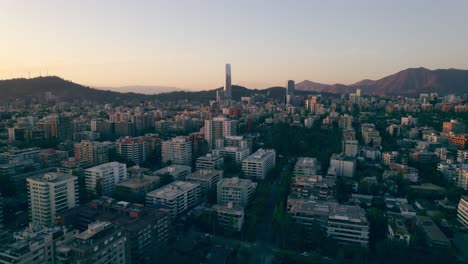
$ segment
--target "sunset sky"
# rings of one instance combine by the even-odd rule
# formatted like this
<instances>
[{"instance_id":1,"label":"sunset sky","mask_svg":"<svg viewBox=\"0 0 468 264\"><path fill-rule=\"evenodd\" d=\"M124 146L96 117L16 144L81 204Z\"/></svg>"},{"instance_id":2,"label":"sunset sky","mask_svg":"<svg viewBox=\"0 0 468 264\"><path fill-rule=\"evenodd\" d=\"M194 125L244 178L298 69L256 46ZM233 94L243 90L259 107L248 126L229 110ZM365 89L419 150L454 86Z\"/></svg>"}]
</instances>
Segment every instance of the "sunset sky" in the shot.
<instances>
[{"instance_id":1,"label":"sunset sky","mask_svg":"<svg viewBox=\"0 0 468 264\"><path fill-rule=\"evenodd\" d=\"M95 86L157 85L194 89L207 89L223 86L225 63L231 63L233 83L255 88L284 85L289 78L298 82L306 79L326 83L353 83L365 78L376 79L409 67L446 68L468 69L468 0L443 1L417 0L320 1L306 0L287 1L267 0L169 0L165 1L71 0L42 1L36 0L0 0L0 79L34 76L48 72L78 83Z\"/></svg>"}]
</instances>

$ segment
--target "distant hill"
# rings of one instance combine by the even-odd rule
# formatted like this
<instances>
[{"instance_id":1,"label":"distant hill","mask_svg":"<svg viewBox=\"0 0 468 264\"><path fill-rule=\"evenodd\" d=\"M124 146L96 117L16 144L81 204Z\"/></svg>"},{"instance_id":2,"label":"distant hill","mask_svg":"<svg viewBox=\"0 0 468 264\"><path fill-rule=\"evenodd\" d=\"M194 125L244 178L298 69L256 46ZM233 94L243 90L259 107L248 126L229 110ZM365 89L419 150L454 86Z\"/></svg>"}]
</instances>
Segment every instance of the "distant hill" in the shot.
<instances>
[{"instance_id":1,"label":"distant hill","mask_svg":"<svg viewBox=\"0 0 468 264\"><path fill-rule=\"evenodd\" d=\"M431 70L424 68L410 68L377 80L372 80L366 79L351 85L337 84L330 85L322 84L318 87L315 82L305 81L297 84L298 90L335 93L347 93L354 92L357 88L361 88L364 93L380 95L400 95L413 96L422 93L436 92L442 95L451 94L461 94L468 93L468 70L448 69Z\"/></svg>"},{"instance_id":2,"label":"distant hill","mask_svg":"<svg viewBox=\"0 0 468 264\"><path fill-rule=\"evenodd\" d=\"M216 90L220 88L204 91L178 91L148 95L140 93L124 93L87 87L65 80L55 76L49 77L40 77L29 79L22 78L6 80L0 80L0 101L30 98L44 99L47 92L51 93L55 96L57 101L63 101L67 102L76 101L92 101L102 103L106 103L126 101L141 101L148 100L173 101L186 100L206 103L210 100L216 100ZM285 87L275 87L264 89L249 89L241 86L233 85L232 90L232 95L234 100L240 100L241 97L257 94L261 94L268 95L277 100L284 100L285 94Z\"/></svg>"},{"instance_id":3,"label":"distant hill","mask_svg":"<svg viewBox=\"0 0 468 264\"><path fill-rule=\"evenodd\" d=\"M94 87L100 90L108 90L112 91L126 93L124 92L129 92L145 94L151 95L156 94L166 93L178 91L184 91L183 89L175 87L161 86L151 86L136 85L132 86L110 87Z\"/></svg>"}]
</instances>

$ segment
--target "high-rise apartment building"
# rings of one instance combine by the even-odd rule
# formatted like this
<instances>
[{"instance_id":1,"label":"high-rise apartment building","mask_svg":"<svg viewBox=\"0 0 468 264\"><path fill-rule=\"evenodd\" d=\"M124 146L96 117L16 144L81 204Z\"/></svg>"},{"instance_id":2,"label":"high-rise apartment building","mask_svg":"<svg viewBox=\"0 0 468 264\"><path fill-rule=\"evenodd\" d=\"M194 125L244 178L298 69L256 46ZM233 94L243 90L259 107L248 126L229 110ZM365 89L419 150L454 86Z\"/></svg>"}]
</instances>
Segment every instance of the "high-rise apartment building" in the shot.
<instances>
[{"instance_id":1,"label":"high-rise apartment building","mask_svg":"<svg viewBox=\"0 0 468 264\"><path fill-rule=\"evenodd\" d=\"M163 163L172 162L172 164L184 165L191 166L192 162L192 142L184 137L176 137L169 140L162 142L162 150L161 154Z\"/></svg>"},{"instance_id":2,"label":"high-rise apartment building","mask_svg":"<svg viewBox=\"0 0 468 264\"><path fill-rule=\"evenodd\" d=\"M127 160L133 162L138 165L146 161L151 152L151 148L147 141L146 141L144 137L140 137L134 138L127 137L117 140L116 145L116 149L118 154Z\"/></svg>"},{"instance_id":3,"label":"high-rise apartment building","mask_svg":"<svg viewBox=\"0 0 468 264\"><path fill-rule=\"evenodd\" d=\"M86 189L91 193L96 195L100 195L111 196L113 192L115 184L123 182L127 179L127 171L126 164L115 162L110 162L93 167L85 170L86 184Z\"/></svg>"},{"instance_id":4,"label":"high-rise apartment building","mask_svg":"<svg viewBox=\"0 0 468 264\"><path fill-rule=\"evenodd\" d=\"M199 169L215 169L215 170L219 169L223 169L224 165L224 159L221 155L207 154L204 156L202 156L196 159L196 168Z\"/></svg>"},{"instance_id":5,"label":"high-rise apartment building","mask_svg":"<svg viewBox=\"0 0 468 264\"><path fill-rule=\"evenodd\" d=\"M217 140L221 140L228 136L233 136L237 135L237 120L232 120L228 118L222 117L216 117L209 120L205 120L205 139L207 140L209 147L213 149L221 146L217 146Z\"/></svg>"},{"instance_id":6,"label":"high-rise apartment building","mask_svg":"<svg viewBox=\"0 0 468 264\"><path fill-rule=\"evenodd\" d=\"M201 201L202 193L202 189L200 184L183 181L175 181L164 186L151 192L147 193L146 200L147 206L161 206L168 209L172 218L175 218L181 214L194 207L198 205Z\"/></svg>"},{"instance_id":7,"label":"high-rise apartment building","mask_svg":"<svg viewBox=\"0 0 468 264\"><path fill-rule=\"evenodd\" d=\"M242 170L243 174L247 177L259 179L265 179L268 173L272 171L276 165L276 154L275 150L271 149L259 149L254 153L243 160L242 161Z\"/></svg>"},{"instance_id":8,"label":"high-rise apartment building","mask_svg":"<svg viewBox=\"0 0 468 264\"><path fill-rule=\"evenodd\" d=\"M468 196L462 196L459 202L457 209L457 217L460 223L467 229L468 229Z\"/></svg>"},{"instance_id":9,"label":"high-rise apartment building","mask_svg":"<svg viewBox=\"0 0 468 264\"><path fill-rule=\"evenodd\" d=\"M74 147L74 151L75 159L82 161L87 161L91 165L97 165L109 162L109 150L115 146L110 142L99 142L87 140L84 140L79 143L75 143Z\"/></svg>"},{"instance_id":10,"label":"high-rise apartment building","mask_svg":"<svg viewBox=\"0 0 468 264\"><path fill-rule=\"evenodd\" d=\"M226 205L231 202L235 206L240 206L247 207L252 200L256 190L257 183L253 182L249 179L239 179L237 176L232 178L225 178L218 181L217 186L217 203L222 205Z\"/></svg>"},{"instance_id":11,"label":"high-rise apartment building","mask_svg":"<svg viewBox=\"0 0 468 264\"><path fill-rule=\"evenodd\" d=\"M54 223L57 213L61 212L74 207L78 204L79 200L78 193L78 181L76 177L70 175L55 173L47 173L37 177L27 179L28 198L29 208L29 214L31 223L35 225L50 226Z\"/></svg>"}]
</instances>

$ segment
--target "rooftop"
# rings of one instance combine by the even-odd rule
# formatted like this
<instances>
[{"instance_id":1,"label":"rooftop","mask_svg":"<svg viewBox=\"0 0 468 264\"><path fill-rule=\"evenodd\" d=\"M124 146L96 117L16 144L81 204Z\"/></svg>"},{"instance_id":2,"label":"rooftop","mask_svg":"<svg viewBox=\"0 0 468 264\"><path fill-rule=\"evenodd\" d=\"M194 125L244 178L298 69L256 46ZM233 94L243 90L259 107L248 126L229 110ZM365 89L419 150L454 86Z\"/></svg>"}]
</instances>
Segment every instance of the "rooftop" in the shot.
<instances>
[{"instance_id":1,"label":"rooftop","mask_svg":"<svg viewBox=\"0 0 468 264\"><path fill-rule=\"evenodd\" d=\"M140 188L152 183L159 182L160 178L157 176L153 176L141 175L143 176L127 179L126 181L119 183L115 184L115 186L124 187L133 189L138 188Z\"/></svg>"},{"instance_id":2,"label":"rooftop","mask_svg":"<svg viewBox=\"0 0 468 264\"><path fill-rule=\"evenodd\" d=\"M29 178L27 179L30 180L38 182L51 183L56 183L69 180L71 179L75 179L76 177L71 175L62 173L50 172L51 173L46 173L35 177Z\"/></svg>"},{"instance_id":3,"label":"rooftop","mask_svg":"<svg viewBox=\"0 0 468 264\"><path fill-rule=\"evenodd\" d=\"M249 179L241 179L237 177L232 177L234 178L225 178L221 179L218 183L218 185L222 185L224 187L248 187L252 186L256 187L257 185L258 184L254 182Z\"/></svg>"},{"instance_id":4,"label":"rooftop","mask_svg":"<svg viewBox=\"0 0 468 264\"><path fill-rule=\"evenodd\" d=\"M178 165L174 164L176 165L171 165L160 169L154 172L153 171L153 175L158 175L160 176L168 173L171 174L178 174L182 172L188 171L191 172L191 167L183 165Z\"/></svg>"},{"instance_id":5,"label":"rooftop","mask_svg":"<svg viewBox=\"0 0 468 264\"><path fill-rule=\"evenodd\" d=\"M187 179L196 180L207 180L217 175L220 175L224 172L220 170L202 169L198 169L200 170L197 170L189 176L188 175Z\"/></svg>"},{"instance_id":6,"label":"rooftop","mask_svg":"<svg viewBox=\"0 0 468 264\"><path fill-rule=\"evenodd\" d=\"M175 181L155 190L148 193L147 192L147 196L157 197L161 198L170 199L177 197L180 194L200 186L200 184L183 181Z\"/></svg>"},{"instance_id":7,"label":"rooftop","mask_svg":"<svg viewBox=\"0 0 468 264\"><path fill-rule=\"evenodd\" d=\"M249 156L242 161L264 161L268 159L272 156L275 157L276 153L277 152L273 149L259 149L254 153Z\"/></svg>"},{"instance_id":8,"label":"rooftop","mask_svg":"<svg viewBox=\"0 0 468 264\"><path fill-rule=\"evenodd\" d=\"M89 171L94 172L109 169L117 167L123 165L125 166L125 164L117 162L108 162L110 163L106 163L96 166L86 169L86 171Z\"/></svg>"},{"instance_id":9,"label":"rooftop","mask_svg":"<svg viewBox=\"0 0 468 264\"><path fill-rule=\"evenodd\" d=\"M318 165L318 163L316 158L306 157L299 157L295 165L295 167L299 167L316 168Z\"/></svg>"}]
</instances>

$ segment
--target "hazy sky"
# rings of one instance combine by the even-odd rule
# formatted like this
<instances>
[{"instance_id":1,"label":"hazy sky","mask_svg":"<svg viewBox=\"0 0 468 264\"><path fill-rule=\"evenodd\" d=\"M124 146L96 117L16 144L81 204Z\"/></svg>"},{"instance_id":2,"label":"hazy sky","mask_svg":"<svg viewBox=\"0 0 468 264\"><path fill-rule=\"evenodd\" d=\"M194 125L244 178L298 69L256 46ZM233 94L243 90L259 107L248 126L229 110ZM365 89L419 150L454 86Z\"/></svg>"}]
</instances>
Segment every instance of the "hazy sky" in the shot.
<instances>
[{"instance_id":1,"label":"hazy sky","mask_svg":"<svg viewBox=\"0 0 468 264\"><path fill-rule=\"evenodd\" d=\"M225 63L232 63L233 83L259 88L285 84L287 79L299 81L306 79L326 83L352 83L365 78L376 79L408 67L447 68L468 69L468 0L391 0L347 1L277 0L169 0L165 1L71 0L0 0L0 79L33 76L48 72L79 83L95 86L156 85L200 89L223 86Z\"/></svg>"}]
</instances>

